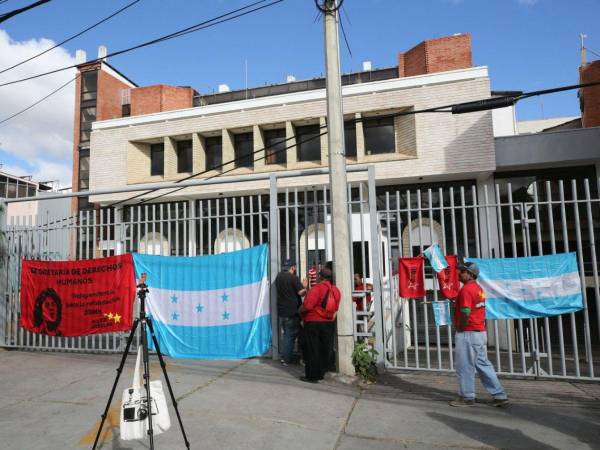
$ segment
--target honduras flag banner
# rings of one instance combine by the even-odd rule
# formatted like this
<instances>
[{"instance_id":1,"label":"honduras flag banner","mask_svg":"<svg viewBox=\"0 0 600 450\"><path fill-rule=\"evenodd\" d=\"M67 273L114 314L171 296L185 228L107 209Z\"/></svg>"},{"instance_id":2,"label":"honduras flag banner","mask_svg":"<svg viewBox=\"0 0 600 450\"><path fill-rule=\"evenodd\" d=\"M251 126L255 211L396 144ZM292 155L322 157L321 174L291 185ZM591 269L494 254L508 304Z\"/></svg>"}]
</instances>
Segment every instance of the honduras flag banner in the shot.
<instances>
[{"instance_id":1,"label":"honduras flag banner","mask_svg":"<svg viewBox=\"0 0 600 450\"><path fill-rule=\"evenodd\" d=\"M437 244L433 244L423 251L423 253L427 258L434 271L437 273L443 270L449 266L441 250Z\"/></svg>"},{"instance_id":2,"label":"honduras flag banner","mask_svg":"<svg viewBox=\"0 0 600 450\"><path fill-rule=\"evenodd\" d=\"M479 266L480 272L477 281L483 288L486 298L486 319L512 319L545 317L574 312L583 309L582 287L575 253L554 254L556 255L512 258L490 259L464 258L466 262L474 262Z\"/></svg>"},{"instance_id":3,"label":"honduras flag banner","mask_svg":"<svg viewBox=\"0 0 600 450\"><path fill-rule=\"evenodd\" d=\"M177 257L134 254L136 274L146 273L149 292L147 296L147 312L152 318L155 333L163 353L176 358L233 359L259 356L268 351L271 345L271 329L268 280L267 271L268 246L264 244L249 249L215 255L191 257Z\"/></svg>"},{"instance_id":4,"label":"honduras flag banner","mask_svg":"<svg viewBox=\"0 0 600 450\"><path fill-rule=\"evenodd\" d=\"M450 303L449 301L433 301L432 304L434 315L435 322L437 326L447 326L451 324Z\"/></svg>"}]
</instances>

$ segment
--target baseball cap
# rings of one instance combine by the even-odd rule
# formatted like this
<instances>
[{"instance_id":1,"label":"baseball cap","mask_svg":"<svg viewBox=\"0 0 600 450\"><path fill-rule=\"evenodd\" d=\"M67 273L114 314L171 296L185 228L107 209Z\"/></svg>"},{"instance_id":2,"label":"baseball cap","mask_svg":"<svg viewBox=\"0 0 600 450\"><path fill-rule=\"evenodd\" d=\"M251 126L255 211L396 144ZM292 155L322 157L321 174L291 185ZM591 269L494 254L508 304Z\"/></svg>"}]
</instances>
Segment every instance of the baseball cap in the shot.
<instances>
[{"instance_id":1,"label":"baseball cap","mask_svg":"<svg viewBox=\"0 0 600 450\"><path fill-rule=\"evenodd\" d=\"M291 259L286 259L283 264L283 268L289 269L290 268L296 265L296 264L295 260Z\"/></svg>"},{"instance_id":2,"label":"baseball cap","mask_svg":"<svg viewBox=\"0 0 600 450\"><path fill-rule=\"evenodd\" d=\"M470 273L476 277L478 277L480 272L479 268L476 263L472 262L466 262L458 265L458 269L462 271L466 271Z\"/></svg>"}]
</instances>

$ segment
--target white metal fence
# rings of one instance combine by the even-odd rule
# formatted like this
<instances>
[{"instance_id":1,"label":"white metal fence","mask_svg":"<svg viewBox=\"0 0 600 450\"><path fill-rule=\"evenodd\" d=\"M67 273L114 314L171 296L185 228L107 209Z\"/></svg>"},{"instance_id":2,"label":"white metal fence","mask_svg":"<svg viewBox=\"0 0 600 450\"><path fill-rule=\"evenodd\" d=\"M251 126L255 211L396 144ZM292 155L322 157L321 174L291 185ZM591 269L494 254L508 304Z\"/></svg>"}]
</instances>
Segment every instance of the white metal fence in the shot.
<instances>
[{"instance_id":1,"label":"white metal fence","mask_svg":"<svg viewBox=\"0 0 600 450\"><path fill-rule=\"evenodd\" d=\"M542 255L573 251L577 252L585 308L580 312L541 319L488 321L490 358L500 373L523 376L592 378L600 378L600 307L599 285L595 236L600 226L600 202L597 182L593 186L586 180L532 182L522 193L509 182L492 186L405 190L385 193L384 208L378 212L383 236L387 237L391 265L396 263L397 256L417 256L428 244L437 243L448 254L476 257L505 257ZM399 298L396 277L386 286L383 301L385 344L385 361L388 367L415 370L449 371L454 369L451 326L435 326L431 301L440 300L432 268L426 267L427 301Z\"/></svg>"},{"instance_id":2,"label":"white metal fence","mask_svg":"<svg viewBox=\"0 0 600 450\"><path fill-rule=\"evenodd\" d=\"M467 182L427 189L415 188L376 187L374 168L368 168L368 180L348 185L349 232L353 265L340 277L359 273L369 292L356 292L355 337L371 339L389 369L449 371L454 369L452 329L435 325L430 302L398 298L397 257L418 255L429 244L437 242L447 254L478 257L505 257L577 251L586 307L578 313L542 319L488 321L490 358L501 373L525 376L600 378L600 292L595 235L600 226L600 201L597 183L586 180L532 183L523 189L510 183L479 185ZM82 212L76 217L18 217L9 222L5 230L5 254L0 282L5 286L5 303L0 309L0 346L43 350L117 352L125 346L123 332L77 338L51 337L30 333L19 326L20 261L24 258L52 260L94 258L127 252L195 256L232 251L267 242L271 247L270 268L272 281L286 258L297 260L301 277L307 276L310 268L322 266L333 259L329 191L324 185L307 188L279 188L277 178L272 176L269 193L232 197L224 197L157 204L135 204ZM427 300L439 300L436 280L430 268L426 268ZM273 314L274 337L278 335L277 317ZM273 344L276 355L279 343L276 337ZM272 294L272 311L276 310Z\"/></svg>"}]
</instances>

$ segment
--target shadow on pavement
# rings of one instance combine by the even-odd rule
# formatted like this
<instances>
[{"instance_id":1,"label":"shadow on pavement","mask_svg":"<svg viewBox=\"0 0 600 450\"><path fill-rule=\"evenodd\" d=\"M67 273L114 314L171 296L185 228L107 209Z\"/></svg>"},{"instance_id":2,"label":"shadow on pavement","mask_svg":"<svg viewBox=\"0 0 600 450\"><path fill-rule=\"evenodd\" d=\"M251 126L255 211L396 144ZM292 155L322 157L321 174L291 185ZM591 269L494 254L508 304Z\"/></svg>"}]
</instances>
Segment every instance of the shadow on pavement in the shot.
<instances>
[{"instance_id":1,"label":"shadow on pavement","mask_svg":"<svg viewBox=\"0 0 600 450\"><path fill-rule=\"evenodd\" d=\"M444 414L431 412L427 416L452 428L458 432L482 443L496 448L505 449L513 449L560 450L557 448L543 443L525 435L522 431L498 426L467 419L463 417L459 418Z\"/></svg>"}]
</instances>

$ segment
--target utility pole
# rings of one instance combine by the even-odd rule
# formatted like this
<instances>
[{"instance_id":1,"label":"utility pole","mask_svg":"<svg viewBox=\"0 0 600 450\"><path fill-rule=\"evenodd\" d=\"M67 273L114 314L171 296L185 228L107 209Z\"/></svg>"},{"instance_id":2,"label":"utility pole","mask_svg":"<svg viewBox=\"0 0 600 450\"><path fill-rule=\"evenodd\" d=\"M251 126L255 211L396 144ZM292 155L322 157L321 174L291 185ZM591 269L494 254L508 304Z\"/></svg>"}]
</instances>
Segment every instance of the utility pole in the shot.
<instances>
[{"instance_id":1,"label":"utility pole","mask_svg":"<svg viewBox=\"0 0 600 450\"><path fill-rule=\"evenodd\" d=\"M337 347L338 369L342 375L354 376L355 372L351 357L354 347L352 295L352 262L350 258L350 248L351 240L349 235L347 185L346 165L340 67L338 24L339 16L338 12L339 5L337 0L322 0L321 6L324 16L327 110L328 142L330 188L332 223L334 272L337 286L341 293L341 299L340 308L337 315Z\"/></svg>"}]
</instances>

